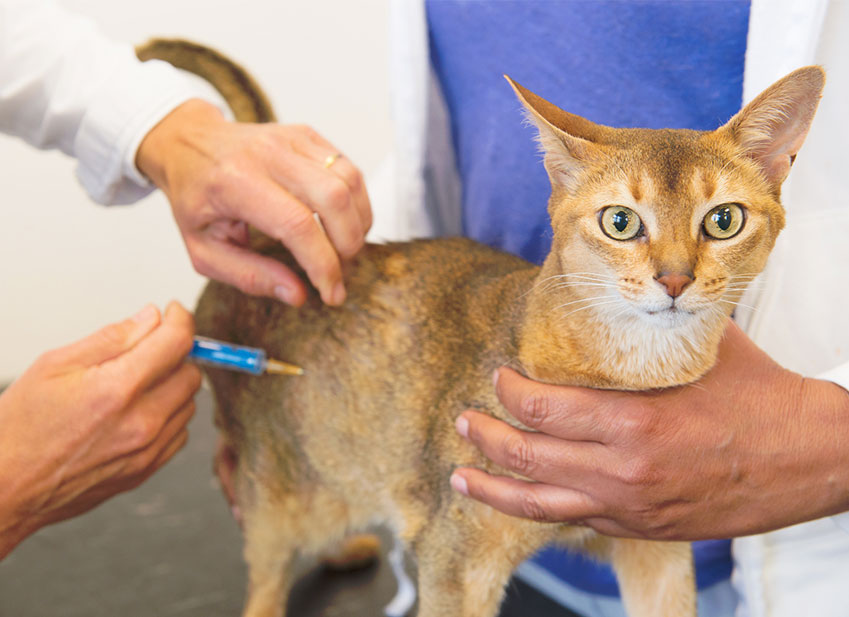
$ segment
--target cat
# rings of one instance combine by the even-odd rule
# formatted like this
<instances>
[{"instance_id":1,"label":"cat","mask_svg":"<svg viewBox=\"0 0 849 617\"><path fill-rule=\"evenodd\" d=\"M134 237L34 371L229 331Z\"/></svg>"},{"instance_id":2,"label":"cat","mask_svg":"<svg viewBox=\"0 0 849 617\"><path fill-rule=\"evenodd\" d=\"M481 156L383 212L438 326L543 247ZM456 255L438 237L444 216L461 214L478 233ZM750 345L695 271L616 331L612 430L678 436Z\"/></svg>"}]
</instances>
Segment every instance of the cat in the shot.
<instances>
[{"instance_id":1,"label":"cat","mask_svg":"<svg viewBox=\"0 0 849 617\"><path fill-rule=\"evenodd\" d=\"M210 369L206 371L216 399L216 420L235 462L235 496L243 514L244 554L250 571L245 617L283 616L294 556L316 554L352 532L380 522L396 532L418 565L419 617L495 617L513 568L546 544L561 543L612 563L630 617L695 616L696 596L690 544L605 537L584 526L546 523L511 517L452 491L448 480L454 468L469 466L506 474L455 433L455 418L471 407L517 425L495 397L492 371L506 365L542 382L628 390L659 388L694 382L712 367L728 318L750 279L762 269L785 220L779 190L807 133L822 92L825 73L818 67L805 67L779 80L716 131L621 129L605 127L562 110L507 78L536 128L551 184L549 211L554 234L551 251L541 267L460 237L365 246L346 273L347 300L342 307L326 307L312 289L304 306L296 309L271 299L251 297L219 282L209 282L196 308L197 333L266 349L270 355L303 366L303 377L255 377ZM259 236L254 247L296 269L298 265L281 245ZM225 69L200 74L214 82L228 79ZM260 114L238 116L245 120L267 120Z\"/></svg>"}]
</instances>

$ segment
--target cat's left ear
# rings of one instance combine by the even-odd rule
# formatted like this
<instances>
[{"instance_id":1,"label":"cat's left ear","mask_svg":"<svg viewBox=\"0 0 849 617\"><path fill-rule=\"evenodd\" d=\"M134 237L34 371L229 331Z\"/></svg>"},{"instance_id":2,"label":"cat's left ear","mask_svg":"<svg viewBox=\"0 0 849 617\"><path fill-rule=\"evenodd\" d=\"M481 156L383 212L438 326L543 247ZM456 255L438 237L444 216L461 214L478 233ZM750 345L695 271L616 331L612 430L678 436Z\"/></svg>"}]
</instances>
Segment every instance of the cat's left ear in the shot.
<instances>
[{"instance_id":1,"label":"cat's left ear","mask_svg":"<svg viewBox=\"0 0 849 617\"><path fill-rule=\"evenodd\" d=\"M809 66L794 71L766 89L718 131L729 136L760 166L771 185L778 187L784 181L809 130L821 96L825 80L825 73L820 66Z\"/></svg>"},{"instance_id":2,"label":"cat's left ear","mask_svg":"<svg viewBox=\"0 0 849 617\"><path fill-rule=\"evenodd\" d=\"M510 83L520 101L528 112L528 117L539 129L539 141L544 154L544 163L552 183L570 189L578 185L578 179L585 167L601 156L600 148L594 143L602 137L603 132L610 129L563 110L523 87L505 75L505 79Z\"/></svg>"}]
</instances>

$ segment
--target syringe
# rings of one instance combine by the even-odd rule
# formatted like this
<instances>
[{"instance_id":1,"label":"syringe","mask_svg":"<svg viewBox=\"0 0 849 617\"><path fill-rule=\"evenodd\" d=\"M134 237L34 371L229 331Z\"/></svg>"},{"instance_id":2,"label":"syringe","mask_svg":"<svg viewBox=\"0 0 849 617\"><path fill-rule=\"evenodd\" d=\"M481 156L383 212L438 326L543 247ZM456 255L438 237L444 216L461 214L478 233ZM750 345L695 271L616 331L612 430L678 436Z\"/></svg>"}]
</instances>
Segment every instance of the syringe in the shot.
<instances>
[{"instance_id":1,"label":"syringe","mask_svg":"<svg viewBox=\"0 0 849 617\"><path fill-rule=\"evenodd\" d=\"M303 375L303 369L297 366L277 360L269 358L264 350L257 348L236 345L204 337L195 336L193 346L187 357L197 362L218 368L227 369L257 375L261 375L265 373L285 375Z\"/></svg>"}]
</instances>

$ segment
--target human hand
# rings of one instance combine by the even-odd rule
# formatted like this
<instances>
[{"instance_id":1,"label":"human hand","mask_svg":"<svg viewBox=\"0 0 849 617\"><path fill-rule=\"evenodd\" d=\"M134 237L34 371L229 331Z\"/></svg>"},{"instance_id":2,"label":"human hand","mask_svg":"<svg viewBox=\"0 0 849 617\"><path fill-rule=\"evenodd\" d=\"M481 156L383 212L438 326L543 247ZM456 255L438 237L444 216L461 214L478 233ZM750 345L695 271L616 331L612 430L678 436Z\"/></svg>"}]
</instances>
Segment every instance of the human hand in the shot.
<instances>
[{"instance_id":1,"label":"human hand","mask_svg":"<svg viewBox=\"0 0 849 617\"><path fill-rule=\"evenodd\" d=\"M298 276L281 263L253 252L248 248L248 224L287 246L325 302L337 306L346 299L340 261L352 257L360 250L372 221L371 206L360 171L345 157L340 157L327 166L328 157L338 152L336 148L307 126L235 123L226 121L216 107L199 100L190 100L173 111L146 136L138 151L137 166L166 194L195 269L202 274L223 281L253 295L274 296L296 306L305 300L305 286ZM318 212L326 234L312 216Z\"/></svg>"},{"instance_id":2,"label":"human hand","mask_svg":"<svg viewBox=\"0 0 849 617\"><path fill-rule=\"evenodd\" d=\"M107 327L71 345L45 353L0 396L0 559L12 549L16 544L45 525L81 514L117 493L136 487L166 462L186 443L186 425L195 411L192 398L201 383L198 368L183 362L192 345L193 317L179 305L173 302L162 315L151 305L134 317Z\"/></svg>"},{"instance_id":3,"label":"human hand","mask_svg":"<svg viewBox=\"0 0 849 617\"><path fill-rule=\"evenodd\" d=\"M457 428L492 461L532 481L490 475L478 469L458 469L450 480L455 489L513 516L585 524L606 535L674 540L732 537L770 530L849 510L849 393L833 383L805 378L779 367L732 322L727 329L715 368L695 384L658 391L633 393L546 385L531 381L508 369L500 369L496 390L506 409L533 432L520 430L484 414L468 410L457 419Z\"/></svg>"}]
</instances>

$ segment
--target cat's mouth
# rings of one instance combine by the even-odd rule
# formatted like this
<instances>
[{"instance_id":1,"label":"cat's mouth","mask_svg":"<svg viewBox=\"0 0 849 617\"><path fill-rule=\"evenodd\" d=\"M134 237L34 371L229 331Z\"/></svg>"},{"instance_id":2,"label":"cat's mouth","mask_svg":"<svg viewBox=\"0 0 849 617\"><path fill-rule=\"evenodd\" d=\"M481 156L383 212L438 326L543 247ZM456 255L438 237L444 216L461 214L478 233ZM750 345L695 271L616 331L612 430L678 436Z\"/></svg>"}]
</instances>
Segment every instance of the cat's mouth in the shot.
<instances>
[{"instance_id":1,"label":"cat's mouth","mask_svg":"<svg viewBox=\"0 0 849 617\"><path fill-rule=\"evenodd\" d=\"M664 327L675 327L683 325L688 322L695 312L693 311L681 308L673 304L663 309L647 310L644 312L656 325L660 325Z\"/></svg>"}]
</instances>

